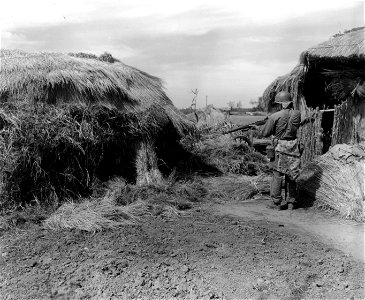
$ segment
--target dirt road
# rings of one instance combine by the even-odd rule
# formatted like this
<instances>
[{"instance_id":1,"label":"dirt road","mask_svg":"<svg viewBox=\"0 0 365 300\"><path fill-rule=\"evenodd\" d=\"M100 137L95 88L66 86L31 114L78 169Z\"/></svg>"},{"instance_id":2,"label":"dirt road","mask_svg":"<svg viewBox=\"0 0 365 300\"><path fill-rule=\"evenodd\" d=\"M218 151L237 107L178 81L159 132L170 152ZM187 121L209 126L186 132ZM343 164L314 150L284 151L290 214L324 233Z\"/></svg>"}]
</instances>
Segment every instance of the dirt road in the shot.
<instances>
[{"instance_id":1,"label":"dirt road","mask_svg":"<svg viewBox=\"0 0 365 300\"><path fill-rule=\"evenodd\" d=\"M216 209L223 214L229 214L248 219L280 223L299 235L310 235L315 239L343 252L350 255L355 259L365 263L364 243L365 233L365 224L343 219L335 215L311 209L298 209L291 211L277 211L267 207L268 199L260 196L251 200L228 205L222 205Z\"/></svg>"},{"instance_id":2,"label":"dirt road","mask_svg":"<svg viewBox=\"0 0 365 300\"><path fill-rule=\"evenodd\" d=\"M286 212L267 212L263 203L236 203L206 204L200 208L196 207L175 219L147 218L142 224L93 234L71 230L55 232L43 229L39 224L26 224L9 232L0 233L0 299L7 299L285 299L364 299L364 264L355 258L337 249L331 243L322 241L320 236L315 237L305 228L293 225L293 219L305 220L311 212L294 212L291 216Z\"/></svg>"}]
</instances>

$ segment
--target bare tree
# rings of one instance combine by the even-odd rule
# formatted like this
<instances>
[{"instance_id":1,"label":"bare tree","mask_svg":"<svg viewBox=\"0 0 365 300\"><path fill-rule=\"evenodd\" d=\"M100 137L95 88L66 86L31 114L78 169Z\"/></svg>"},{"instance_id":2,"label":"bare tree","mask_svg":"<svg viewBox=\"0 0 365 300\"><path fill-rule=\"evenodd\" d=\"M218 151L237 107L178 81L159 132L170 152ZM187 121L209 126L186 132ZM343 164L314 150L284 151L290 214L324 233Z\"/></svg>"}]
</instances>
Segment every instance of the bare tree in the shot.
<instances>
[{"instance_id":1,"label":"bare tree","mask_svg":"<svg viewBox=\"0 0 365 300\"><path fill-rule=\"evenodd\" d=\"M191 92L193 95L192 103L191 106L195 113L196 109L196 103L197 97L199 92L198 89L194 89L196 90L191 90Z\"/></svg>"},{"instance_id":2,"label":"bare tree","mask_svg":"<svg viewBox=\"0 0 365 300\"><path fill-rule=\"evenodd\" d=\"M235 102L233 101L229 101L227 104L231 110L234 108L235 104Z\"/></svg>"},{"instance_id":3,"label":"bare tree","mask_svg":"<svg viewBox=\"0 0 365 300\"><path fill-rule=\"evenodd\" d=\"M263 101L263 98L262 97L258 97L258 99L256 100L251 99L249 103L251 103L249 104L253 106L251 107L255 110L261 111L265 110L265 105Z\"/></svg>"},{"instance_id":4,"label":"bare tree","mask_svg":"<svg viewBox=\"0 0 365 300\"><path fill-rule=\"evenodd\" d=\"M237 101L236 106L239 110L240 109L242 108L242 101Z\"/></svg>"}]
</instances>

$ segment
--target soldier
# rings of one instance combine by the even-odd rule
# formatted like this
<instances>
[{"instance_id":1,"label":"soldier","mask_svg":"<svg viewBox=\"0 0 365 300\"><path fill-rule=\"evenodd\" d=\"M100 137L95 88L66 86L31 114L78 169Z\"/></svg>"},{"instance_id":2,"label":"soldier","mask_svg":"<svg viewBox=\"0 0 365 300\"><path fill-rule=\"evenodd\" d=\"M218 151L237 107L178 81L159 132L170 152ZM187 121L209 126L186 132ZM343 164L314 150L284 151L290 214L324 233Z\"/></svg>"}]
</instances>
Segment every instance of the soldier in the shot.
<instances>
[{"instance_id":1,"label":"soldier","mask_svg":"<svg viewBox=\"0 0 365 300\"><path fill-rule=\"evenodd\" d=\"M270 192L275 207L279 209L293 209L296 199L296 182L295 180L299 173L300 169L300 154L299 143L297 137L297 131L301 123L301 115L299 111L294 109L291 96L287 91L282 91L277 94L275 98L275 103L280 104L282 109L270 116L264 125L260 128L260 132L263 137L273 136L273 142L274 154L272 158L272 178ZM282 197L281 189L282 187L282 177L285 176L286 196L284 200Z\"/></svg>"}]
</instances>

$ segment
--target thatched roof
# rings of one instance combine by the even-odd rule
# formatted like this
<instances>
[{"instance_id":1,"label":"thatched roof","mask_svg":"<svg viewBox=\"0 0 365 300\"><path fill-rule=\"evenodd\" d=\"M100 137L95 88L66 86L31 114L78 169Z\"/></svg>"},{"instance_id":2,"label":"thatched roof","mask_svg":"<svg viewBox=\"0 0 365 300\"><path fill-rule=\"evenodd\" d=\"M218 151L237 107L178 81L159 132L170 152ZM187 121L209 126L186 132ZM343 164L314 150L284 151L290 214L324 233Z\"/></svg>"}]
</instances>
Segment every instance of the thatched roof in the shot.
<instances>
[{"instance_id":1,"label":"thatched roof","mask_svg":"<svg viewBox=\"0 0 365 300\"><path fill-rule=\"evenodd\" d=\"M270 111L273 105L276 94L281 91L288 91L291 95L294 102L295 107L299 107L299 103L301 95L301 87L303 83L305 77L306 69L305 65L299 64L289 73L285 75L279 77L274 80L265 90L263 94L263 102L266 110Z\"/></svg>"},{"instance_id":2,"label":"thatched roof","mask_svg":"<svg viewBox=\"0 0 365 300\"><path fill-rule=\"evenodd\" d=\"M1 50L0 95L0 102L19 101L32 103L43 102L56 105L62 103L80 103L88 105L102 105L112 108L116 108L127 113L135 113L148 112L156 122L162 122L171 121L179 132L191 126L191 124L174 106L164 91L161 80L144 72L120 62L110 63L90 58L82 58L60 53L29 53L17 50Z\"/></svg>"},{"instance_id":3,"label":"thatched roof","mask_svg":"<svg viewBox=\"0 0 365 300\"><path fill-rule=\"evenodd\" d=\"M300 54L299 63L290 73L279 77L272 82L266 89L263 94L263 101L267 110L271 109L277 92L285 90L290 92L293 98L295 106L298 108L300 104L300 100L303 94L303 87L308 71L320 62L326 62L327 65L335 64L339 61L344 62L345 65L352 61L354 65L360 62L365 62L365 26L347 31L342 34L337 34L327 41L312 47ZM359 71L355 73L358 75Z\"/></svg>"},{"instance_id":4,"label":"thatched roof","mask_svg":"<svg viewBox=\"0 0 365 300\"><path fill-rule=\"evenodd\" d=\"M310 48L306 52L308 56L315 57L331 57L333 58L338 57L365 56L365 27L360 27L346 32L342 34L338 34L333 37L327 41L324 42Z\"/></svg>"}]
</instances>

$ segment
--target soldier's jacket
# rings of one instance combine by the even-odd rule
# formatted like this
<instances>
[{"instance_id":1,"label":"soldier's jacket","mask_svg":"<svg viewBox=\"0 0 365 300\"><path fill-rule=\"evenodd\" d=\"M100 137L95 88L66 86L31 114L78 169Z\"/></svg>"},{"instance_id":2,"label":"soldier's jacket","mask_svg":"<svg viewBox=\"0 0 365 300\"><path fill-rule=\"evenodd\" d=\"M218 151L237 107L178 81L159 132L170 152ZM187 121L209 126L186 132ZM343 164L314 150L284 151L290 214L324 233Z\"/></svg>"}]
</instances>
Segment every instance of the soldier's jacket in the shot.
<instances>
[{"instance_id":1,"label":"soldier's jacket","mask_svg":"<svg viewBox=\"0 0 365 300\"><path fill-rule=\"evenodd\" d=\"M300 125L301 119L301 115L298 110L288 109L283 109L271 115L261 129L261 135L264 137L268 137L272 135L278 140L282 139L291 140L297 138L297 131Z\"/></svg>"},{"instance_id":2,"label":"soldier's jacket","mask_svg":"<svg viewBox=\"0 0 365 300\"><path fill-rule=\"evenodd\" d=\"M297 138L297 131L300 125L301 119L300 111L294 110L284 109L271 115L261 130L261 135L265 137L274 135L275 159L272 165L273 169L289 176L290 179L294 179L299 175L300 169L300 155L299 144Z\"/></svg>"}]
</instances>

